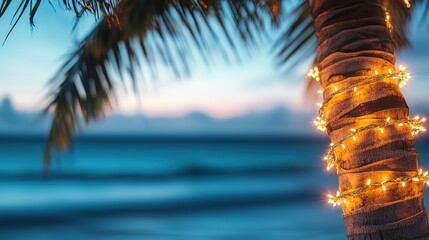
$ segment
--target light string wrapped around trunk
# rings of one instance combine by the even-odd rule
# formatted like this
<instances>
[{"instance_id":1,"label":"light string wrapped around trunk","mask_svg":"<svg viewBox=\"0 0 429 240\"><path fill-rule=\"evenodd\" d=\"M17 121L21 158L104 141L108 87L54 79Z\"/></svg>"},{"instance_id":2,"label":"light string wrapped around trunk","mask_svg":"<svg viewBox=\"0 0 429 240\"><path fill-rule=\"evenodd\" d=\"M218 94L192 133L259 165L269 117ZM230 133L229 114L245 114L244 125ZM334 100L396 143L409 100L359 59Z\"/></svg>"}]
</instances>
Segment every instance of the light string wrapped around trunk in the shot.
<instances>
[{"instance_id":1,"label":"light string wrapped around trunk","mask_svg":"<svg viewBox=\"0 0 429 240\"><path fill-rule=\"evenodd\" d=\"M397 183L401 183L402 187L405 187L407 182L412 182L410 181L418 182L422 181L429 185L429 180L428 171L424 172L420 169L417 175L411 176L398 177L398 178L377 182L372 183L370 179L368 179L366 185L350 192L340 194L339 190L335 196L330 194L327 195L328 199L328 203L331 203L335 207L347 202L347 198L353 197L357 197L361 193L367 190L379 187L381 187L383 191L386 191L387 189L386 185Z\"/></svg>"},{"instance_id":2,"label":"light string wrapped around trunk","mask_svg":"<svg viewBox=\"0 0 429 240\"><path fill-rule=\"evenodd\" d=\"M326 162L328 171L333 167L337 165L337 160L334 151L336 147L341 146L342 148L346 148L346 144L342 143L349 139L356 141L356 134L365 131L373 129L379 129L381 133L384 133L384 128L388 126L395 125L401 126L408 125L411 127L411 131L412 135L417 135L419 132L427 130L423 127L423 123L427 120L425 118L421 118L417 116L413 118L394 120L389 119L388 117L384 123L377 124L373 124L361 127L357 129L353 128L350 129L351 132L343 137L335 143L331 143L326 156L323 158Z\"/></svg>"},{"instance_id":3,"label":"light string wrapped around trunk","mask_svg":"<svg viewBox=\"0 0 429 240\"><path fill-rule=\"evenodd\" d=\"M356 136L358 133L370 130L377 129L382 133L384 133L384 128L393 125L401 126L408 125L411 129L411 134L414 136L421 132L426 130L423 125L426 119L419 116L412 117L414 118L398 119L394 120L389 117L384 121L380 121L380 123L372 124L355 129L356 128L351 128L349 133L345 135L336 142L331 144L324 159L326 162L328 172L334 166L338 168L338 163L334 152L337 147L347 148L345 142L350 139L356 140ZM319 131L327 131L327 123L324 112L325 108L329 101L339 94L352 90L356 92L360 86L376 81L384 79L396 79L397 84L401 88L409 81L410 75L404 66L400 65L397 72L388 71L388 73L380 74L376 71L374 76L369 77L355 84L344 87L339 89L335 87L335 91L328 95L322 104L317 104L320 106L319 115L314 122L314 124ZM366 183L362 187L349 191L347 190L342 193L338 191L336 195L328 194L328 202L335 206L347 203L348 198L358 197L359 194L367 190L381 187L386 192L386 185L397 183L401 183L404 188L406 183L413 181L418 182L422 181L429 185L429 179L428 172L423 172L421 169L418 173L412 176L405 176L373 183L368 179ZM316 81L320 81L319 69L316 67L309 71L308 76ZM322 93L322 91L318 91L318 93Z\"/></svg>"},{"instance_id":4,"label":"light string wrapped around trunk","mask_svg":"<svg viewBox=\"0 0 429 240\"><path fill-rule=\"evenodd\" d=\"M326 162L328 170L337 165L337 160L334 151L336 147L341 146L342 148L346 148L345 141L349 139L356 140L356 133L378 128L384 134L384 127L395 125L401 126L408 125L411 127L411 134L416 135L422 131L427 131L423 126L423 124L427 119L416 116L412 118L393 120L389 117L385 121L378 124L373 124L361 127L357 129L351 128L351 132L343 137L335 143L331 143L326 156L323 158ZM384 74L379 74L376 70L374 76L365 79L355 84L344 87L340 89L336 88L334 92L327 96L322 104L317 104L320 106L319 115L313 123L321 131L326 131L327 122L324 115L325 108L329 101L339 94L352 90L356 92L359 87L372 82L388 78L395 79L397 84L401 89L409 81L410 75L404 66L400 65L398 72L392 72L389 68L389 72ZM320 81L319 71L317 67L314 67L307 75L317 81Z\"/></svg>"}]
</instances>

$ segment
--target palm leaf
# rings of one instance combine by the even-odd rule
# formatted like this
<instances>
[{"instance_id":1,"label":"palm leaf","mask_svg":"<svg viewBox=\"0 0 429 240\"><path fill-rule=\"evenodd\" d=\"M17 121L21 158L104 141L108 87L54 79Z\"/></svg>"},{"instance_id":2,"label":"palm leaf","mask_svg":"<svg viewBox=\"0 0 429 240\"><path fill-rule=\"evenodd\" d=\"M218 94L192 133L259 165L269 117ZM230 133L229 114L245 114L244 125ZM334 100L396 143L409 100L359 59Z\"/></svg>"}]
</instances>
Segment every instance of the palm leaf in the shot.
<instances>
[{"instance_id":1,"label":"palm leaf","mask_svg":"<svg viewBox=\"0 0 429 240\"><path fill-rule=\"evenodd\" d=\"M288 2L290 6L282 6L282 0L237 0L233 1L211 0L100 0L62 0L66 9L74 11L79 18L84 13L89 13L101 19L98 24L77 47L50 82L49 103L45 112L53 111L53 120L45 153L45 164L49 163L51 149L61 150L68 146L80 122L87 122L99 119L110 109L115 100L115 90L119 84L113 76L123 79L129 76L136 90L138 70L143 67L149 68L153 77L157 75L158 65L165 65L178 77L188 74L193 71L188 61L192 57L190 49L197 49L198 55L207 63L211 63L212 47L227 60L231 57L226 49L232 50L234 57L239 56L236 46L243 43L248 46L265 37L264 33L270 23L277 27L281 18L281 9L291 6L291 12L286 19L290 22L273 46L279 66L285 66L286 70L298 63L303 58L314 57L316 42L310 7L307 0ZM403 0L390 0L386 6L393 19L392 38L399 48L408 45L407 28L411 13L404 5ZM22 0L16 8L11 6L11 0L3 0L0 6L0 17L9 9L15 9L15 18L12 29L22 16L26 8L30 10L30 22L32 22L41 1ZM428 8L427 1L421 0L411 3ZM223 35L227 41L226 45L220 41L219 35ZM310 82L307 89L312 89L314 82Z\"/></svg>"},{"instance_id":2,"label":"palm leaf","mask_svg":"<svg viewBox=\"0 0 429 240\"><path fill-rule=\"evenodd\" d=\"M78 18L87 11L92 14L98 19L101 15L112 25L119 24L119 19L116 13L117 5L120 0L62 0L63 6L68 10L73 10ZM26 11L28 11L30 24L34 27L34 18L43 0L22 0L17 2L17 5L12 4L12 0L2 0L0 7L0 19L8 11L15 11L12 18L11 22L12 26L5 38L3 44L5 43L7 39L10 35L15 27Z\"/></svg>"},{"instance_id":3,"label":"palm leaf","mask_svg":"<svg viewBox=\"0 0 429 240\"><path fill-rule=\"evenodd\" d=\"M408 31L409 24L411 19L411 11L404 2L404 0L392 0L387 2L386 11L388 11L391 17L390 20L392 27L390 34L397 48L397 49L401 49L405 47L409 46Z\"/></svg>"},{"instance_id":4,"label":"palm leaf","mask_svg":"<svg viewBox=\"0 0 429 240\"><path fill-rule=\"evenodd\" d=\"M316 46L316 41L315 30L310 6L308 1L301 1L290 13L287 17L289 24L285 26L282 33L274 43L273 46L273 50L276 56L278 66L284 68L283 71L288 73L294 67L302 62L302 59L311 58L313 59L313 65L318 66L315 58ZM308 79L305 93L307 97L306 99L315 99L316 95L314 90L317 86L317 83Z\"/></svg>"},{"instance_id":5,"label":"palm leaf","mask_svg":"<svg viewBox=\"0 0 429 240\"><path fill-rule=\"evenodd\" d=\"M136 87L136 75L139 66L149 67L154 73L160 64L167 66L178 77L188 74L192 70L189 61L191 54L190 49L196 49L202 59L209 63L213 46L220 45L219 34L225 35L228 45L218 46L215 50L222 51L225 58L229 58L224 49L228 48L234 51L236 46L241 43L249 44L256 41L263 36L259 32L271 23L278 24L281 9L280 0L239 0L235 1L209 0L182 0L178 1L156 0L121 0L117 6L118 12L114 13L120 24L112 26L104 17L79 45L49 83L50 90L48 94L50 101L45 112L53 111L53 120L45 152L45 163L48 167L51 149L62 150L68 146L79 122L87 122L99 119L111 108L115 98L115 89L119 83L113 78L116 73L122 80L128 76Z\"/></svg>"}]
</instances>

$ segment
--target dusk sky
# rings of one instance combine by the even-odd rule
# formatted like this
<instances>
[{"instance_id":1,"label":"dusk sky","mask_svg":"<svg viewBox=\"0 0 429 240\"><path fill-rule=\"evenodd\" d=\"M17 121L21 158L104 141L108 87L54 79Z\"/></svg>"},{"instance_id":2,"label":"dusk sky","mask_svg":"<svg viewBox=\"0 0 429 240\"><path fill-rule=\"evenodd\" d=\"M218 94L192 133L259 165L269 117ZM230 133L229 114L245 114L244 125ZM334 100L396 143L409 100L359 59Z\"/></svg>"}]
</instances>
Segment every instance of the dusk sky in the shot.
<instances>
[{"instance_id":1,"label":"dusk sky","mask_svg":"<svg viewBox=\"0 0 429 240\"><path fill-rule=\"evenodd\" d=\"M178 81L165 69L160 68L161 76L160 81L141 81L141 102L134 94L125 95L123 91L116 111L126 114L143 113L150 116L169 115L180 115L192 111L202 111L219 118L225 118L256 110L266 110L274 107L283 106L294 111L317 112L316 107L309 107L304 98L305 77L310 61L303 59L302 64L287 74L281 71L275 62L269 47L261 46L249 59L243 50L243 63L233 62L228 64L221 59L216 60L209 69L201 62L192 62L192 76L188 78L183 78ZM66 55L95 22L89 17L80 23L76 31L72 32L72 28L75 18L73 12L67 12L58 7L55 12L49 4L44 4L35 19L36 25L32 31L27 20L24 16L0 50L0 70L1 74L0 89L0 98L7 96L11 97L15 107L22 111L29 111L41 109L47 82L64 60ZM404 93L411 107L427 102L427 92L429 88L429 82L425 74L427 67L424 60L428 58L429 52L427 45L429 35L420 29L417 31L414 25L414 29L411 33L412 47L404 51L398 55L397 64L403 64L407 66L413 77L409 85L405 88ZM3 41L10 27L11 15L2 17L0 24L0 37Z\"/></svg>"}]
</instances>

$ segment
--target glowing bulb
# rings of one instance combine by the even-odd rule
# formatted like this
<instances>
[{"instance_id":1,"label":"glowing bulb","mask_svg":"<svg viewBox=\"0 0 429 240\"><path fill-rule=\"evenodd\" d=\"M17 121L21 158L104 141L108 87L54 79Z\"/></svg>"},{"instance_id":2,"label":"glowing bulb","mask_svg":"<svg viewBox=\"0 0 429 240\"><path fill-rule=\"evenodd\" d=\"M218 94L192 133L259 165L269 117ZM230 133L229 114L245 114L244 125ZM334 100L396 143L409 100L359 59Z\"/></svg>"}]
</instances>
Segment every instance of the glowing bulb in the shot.
<instances>
[{"instance_id":1,"label":"glowing bulb","mask_svg":"<svg viewBox=\"0 0 429 240\"><path fill-rule=\"evenodd\" d=\"M406 67L405 67L402 65L400 65L399 68L399 72L397 74L397 82L400 88L401 88L406 85L409 80L411 77L409 73L407 72L406 71Z\"/></svg>"},{"instance_id":2,"label":"glowing bulb","mask_svg":"<svg viewBox=\"0 0 429 240\"><path fill-rule=\"evenodd\" d=\"M410 1L408 0L404 0L404 3L407 9L410 9L411 7Z\"/></svg>"},{"instance_id":3,"label":"glowing bulb","mask_svg":"<svg viewBox=\"0 0 429 240\"><path fill-rule=\"evenodd\" d=\"M314 69L310 69L307 75L308 76L316 80L316 81L320 81L319 71L317 67L312 68Z\"/></svg>"},{"instance_id":4,"label":"glowing bulb","mask_svg":"<svg viewBox=\"0 0 429 240\"><path fill-rule=\"evenodd\" d=\"M322 119L319 117L317 117L315 121L313 121L314 124L317 128L318 129L322 131L326 131L326 122Z\"/></svg>"},{"instance_id":5,"label":"glowing bulb","mask_svg":"<svg viewBox=\"0 0 429 240\"><path fill-rule=\"evenodd\" d=\"M338 159L335 154L336 147L340 146L344 149L346 149L346 145L342 143L351 137L356 142L356 133L368 130L378 130L382 133L384 133L384 128L394 124L401 127L401 126L408 125L411 129L411 134L416 136L419 132L426 131L422 123L427 119L416 116L404 119L391 119L391 117L386 117L386 122L378 124L373 124L356 129L351 127L349 133L341 138L338 142L330 143L330 147L327 153L323 158L326 162L327 168L328 171L337 165ZM334 206L339 206L347 203L346 197L351 196L358 196L361 192L371 188L381 186L383 191L387 191L386 183L400 183L402 187L405 187L408 181L421 181L429 185L429 172L424 172L421 168L415 176L404 176L393 179L388 179L384 181L371 183L371 179L367 179L366 183L367 184L360 188L351 190L344 190L348 193L342 196L338 190L335 196L328 194L328 202ZM410 74L406 72L406 67L399 65L398 71L392 71L392 69L388 69L388 75L383 71L381 76L377 77L373 76L364 80L362 84L361 83L343 88L333 87L335 91L330 95L334 95L352 88L356 92L358 86L371 81L389 78L395 80L399 87L405 86L410 78ZM317 129L324 131L326 128L325 113L323 107L328 102L326 102L316 104L321 107L318 118L313 122ZM309 71L308 76L318 81L320 80L319 71L317 67L315 67ZM391 15L386 11L386 23L391 31ZM410 6L410 0L403 0L408 9ZM323 90L320 90L316 92L323 95ZM375 76L379 75L378 71L375 69ZM327 101L332 98L330 96Z\"/></svg>"}]
</instances>

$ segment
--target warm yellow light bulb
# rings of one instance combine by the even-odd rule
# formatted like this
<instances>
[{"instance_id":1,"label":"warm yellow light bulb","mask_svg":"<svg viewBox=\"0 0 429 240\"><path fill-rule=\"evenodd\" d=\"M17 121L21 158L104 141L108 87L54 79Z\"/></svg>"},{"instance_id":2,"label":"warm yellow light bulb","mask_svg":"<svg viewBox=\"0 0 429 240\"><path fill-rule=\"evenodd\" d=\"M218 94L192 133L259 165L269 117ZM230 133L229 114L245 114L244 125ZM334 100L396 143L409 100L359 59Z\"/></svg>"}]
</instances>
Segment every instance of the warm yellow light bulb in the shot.
<instances>
[{"instance_id":1,"label":"warm yellow light bulb","mask_svg":"<svg viewBox=\"0 0 429 240\"><path fill-rule=\"evenodd\" d=\"M409 0L404 0L404 3L407 9L410 9L411 8L411 4Z\"/></svg>"},{"instance_id":2,"label":"warm yellow light bulb","mask_svg":"<svg viewBox=\"0 0 429 240\"><path fill-rule=\"evenodd\" d=\"M326 123L321 117L317 117L315 121L313 121L314 125L316 126L318 130L322 131L326 131Z\"/></svg>"},{"instance_id":3,"label":"warm yellow light bulb","mask_svg":"<svg viewBox=\"0 0 429 240\"><path fill-rule=\"evenodd\" d=\"M368 179L367 181L367 185L370 185L371 183L371 179Z\"/></svg>"},{"instance_id":4,"label":"warm yellow light bulb","mask_svg":"<svg viewBox=\"0 0 429 240\"><path fill-rule=\"evenodd\" d=\"M390 14L386 9L385 11L385 20L386 26L389 30L390 31L391 31L393 27L390 20Z\"/></svg>"},{"instance_id":5,"label":"warm yellow light bulb","mask_svg":"<svg viewBox=\"0 0 429 240\"><path fill-rule=\"evenodd\" d=\"M320 81L319 71L317 67L312 68L314 69L310 69L307 75L308 76L316 80L316 81Z\"/></svg>"},{"instance_id":6,"label":"warm yellow light bulb","mask_svg":"<svg viewBox=\"0 0 429 240\"><path fill-rule=\"evenodd\" d=\"M385 191L386 191L386 186L384 185L382 185L382 190Z\"/></svg>"}]
</instances>

